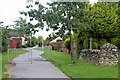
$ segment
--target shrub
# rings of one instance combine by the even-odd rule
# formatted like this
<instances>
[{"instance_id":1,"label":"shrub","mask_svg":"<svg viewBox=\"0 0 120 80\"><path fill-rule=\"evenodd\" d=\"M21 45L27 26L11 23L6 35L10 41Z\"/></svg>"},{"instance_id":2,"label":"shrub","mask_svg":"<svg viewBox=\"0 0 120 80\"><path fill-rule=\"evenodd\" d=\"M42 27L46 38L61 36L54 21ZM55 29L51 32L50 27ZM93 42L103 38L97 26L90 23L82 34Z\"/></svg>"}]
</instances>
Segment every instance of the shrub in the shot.
<instances>
[{"instance_id":1,"label":"shrub","mask_svg":"<svg viewBox=\"0 0 120 80\"><path fill-rule=\"evenodd\" d=\"M100 47L107 43L107 40L105 39L101 39L99 44L99 48Z\"/></svg>"},{"instance_id":2,"label":"shrub","mask_svg":"<svg viewBox=\"0 0 120 80\"><path fill-rule=\"evenodd\" d=\"M27 44L25 44L29 47L34 47L37 43L37 42L36 38L33 37L32 39L28 40Z\"/></svg>"},{"instance_id":3,"label":"shrub","mask_svg":"<svg viewBox=\"0 0 120 80\"><path fill-rule=\"evenodd\" d=\"M70 39L68 38L63 42L65 43L65 47L70 51Z\"/></svg>"},{"instance_id":4,"label":"shrub","mask_svg":"<svg viewBox=\"0 0 120 80\"><path fill-rule=\"evenodd\" d=\"M27 48L27 45L22 45L22 48Z\"/></svg>"},{"instance_id":5,"label":"shrub","mask_svg":"<svg viewBox=\"0 0 120 80\"><path fill-rule=\"evenodd\" d=\"M0 33L1 35L2 48L1 50L2 52L6 52L8 48L8 42L7 44L8 40L8 33L7 35L8 31L7 29L3 28ZM2 32L2 33L1 34L1 32Z\"/></svg>"},{"instance_id":6,"label":"shrub","mask_svg":"<svg viewBox=\"0 0 120 80\"><path fill-rule=\"evenodd\" d=\"M53 48L57 51L60 51L61 45L60 46L61 42L57 42L56 46Z\"/></svg>"},{"instance_id":7,"label":"shrub","mask_svg":"<svg viewBox=\"0 0 120 80\"><path fill-rule=\"evenodd\" d=\"M111 44L113 44L119 47L120 49L120 39L118 38L111 38Z\"/></svg>"},{"instance_id":8,"label":"shrub","mask_svg":"<svg viewBox=\"0 0 120 80\"><path fill-rule=\"evenodd\" d=\"M93 39L92 44L92 48L97 49L98 49L99 46L98 41L97 39Z\"/></svg>"},{"instance_id":9,"label":"shrub","mask_svg":"<svg viewBox=\"0 0 120 80\"><path fill-rule=\"evenodd\" d=\"M85 38L83 42L83 48L86 49L88 48L88 42L89 44L88 40L89 42L88 38Z\"/></svg>"}]
</instances>

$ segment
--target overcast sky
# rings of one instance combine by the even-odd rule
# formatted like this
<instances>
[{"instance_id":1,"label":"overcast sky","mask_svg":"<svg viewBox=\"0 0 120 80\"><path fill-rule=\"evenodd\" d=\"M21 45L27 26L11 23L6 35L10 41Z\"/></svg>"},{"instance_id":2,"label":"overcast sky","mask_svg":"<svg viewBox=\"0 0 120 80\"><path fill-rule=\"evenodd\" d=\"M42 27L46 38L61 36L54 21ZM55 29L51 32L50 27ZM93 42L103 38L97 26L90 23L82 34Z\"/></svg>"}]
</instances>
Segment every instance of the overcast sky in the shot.
<instances>
[{"instance_id":1,"label":"overcast sky","mask_svg":"<svg viewBox=\"0 0 120 80\"><path fill-rule=\"evenodd\" d=\"M26 4L27 6L26 0L0 0L0 21L3 21L4 23L4 25L12 25L13 23L13 21L17 20L21 15L20 16L19 11L25 10ZM40 3L44 5L46 5L47 2L50 2L50 0L39 0ZM44 31L43 30L44 38L45 38L52 32L50 31L48 32ZM40 30L39 32L34 35L37 37L42 35L42 31ZM98 1L96 0L90 0L92 3Z\"/></svg>"}]
</instances>

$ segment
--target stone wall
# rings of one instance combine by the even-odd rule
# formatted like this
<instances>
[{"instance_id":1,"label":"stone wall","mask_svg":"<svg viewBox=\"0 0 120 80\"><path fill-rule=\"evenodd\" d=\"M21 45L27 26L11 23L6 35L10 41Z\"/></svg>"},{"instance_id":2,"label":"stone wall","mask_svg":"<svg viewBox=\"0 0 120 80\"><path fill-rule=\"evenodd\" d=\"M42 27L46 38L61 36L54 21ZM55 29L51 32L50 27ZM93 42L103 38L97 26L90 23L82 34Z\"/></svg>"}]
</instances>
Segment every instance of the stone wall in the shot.
<instances>
[{"instance_id":1,"label":"stone wall","mask_svg":"<svg viewBox=\"0 0 120 80\"><path fill-rule=\"evenodd\" d=\"M106 44L102 46L101 46L100 50L96 49L93 49L91 52L89 49L85 49L81 51L80 55L80 59L83 60L89 61L94 63L98 65L116 65L118 62L118 49L115 45L108 43Z\"/></svg>"}]
</instances>

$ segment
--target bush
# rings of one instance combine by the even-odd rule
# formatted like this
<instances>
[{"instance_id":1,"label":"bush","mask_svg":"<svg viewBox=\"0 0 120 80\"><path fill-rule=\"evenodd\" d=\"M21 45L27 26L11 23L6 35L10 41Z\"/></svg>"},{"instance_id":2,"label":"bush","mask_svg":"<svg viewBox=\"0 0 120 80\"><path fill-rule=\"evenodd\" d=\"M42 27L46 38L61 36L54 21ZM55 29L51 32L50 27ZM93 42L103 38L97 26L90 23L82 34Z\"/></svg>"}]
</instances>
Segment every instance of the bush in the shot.
<instances>
[{"instance_id":1,"label":"bush","mask_svg":"<svg viewBox=\"0 0 120 80\"><path fill-rule=\"evenodd\" d=\"M41 47L42 47L42 42L38 43L38 46Z\"/></svg>"},{"instance_id":2,"label":"bush","mask_svg":"<svg viewBox=\"0 0 120 80\"><path fill-rule=\"evenodd\" d=\"M99 44L99 48L100 47L107 43L107 40L105 39L101 39Z\"/></svg>"},{"instance_id":3,"label":"bush","mask_svg":"<svg viewBox=\"0 0 120 80\"><path fill-rule=\"evenodd\" d=\"M22 45L22 48L27 48L27 45Z\"/></svg>"},{"instance_id":4,"label":"bush","mask_svg":"<svg viewBox=\"0 0 120 80\"><path fill-rule=\"evenodd\" d=\"M88 40L89 42L88 38L85 38L83 42L83 47L84 49L88 49L88 42L89 44Z\"/></svg>"},{"instance_id":5,"label":"bush","mask_svg":"<svg viewBox=\"0 0 120 80\"><path fill-rule=\"evenodd\" d=\"M32 39L28 40L27 45L26 43L27 47L33 47L37 44L37 40L34 36Z\"/></svg>"},{"instance_id":6,"label":"bush","mask_svg":"<svg viewBox=\"0 0 120 80\"><path fill-rule=\"evenodd\" d=\"M99 46L98 41L97 39L93 39L92 44L92 48L97 49L98 49Z\"/></svg>"},{"instance_id":7,"label":"bush","mask_svg":"<svg viewBox=\"0 0 120 80\"><path fill-rule=\"evenodd\" d=\"M60 51L61 45L60 46L61 42L57 42L57 45L53 48L57 51Z\"/></svg>"},{"instance_id":8,"label":"bush","mask_svg":"<svg viewBox=\"0 0 120 80\"><path fill-rule=\"evenodd\" d=\"M1 38L2 42L2 47L1 51L4 52L6 52L8 48L8 42L7 44L8 40L8 37L7 32L8 34L7 29L2 29L1 32L2 30L2 35L0 32L1 36L2 40Z\"/></svg>"},{"instance_id":9,"label":"bush","mask_svg":"<svg viewBox=\"0 0 120 80\"><path fill-rule=\"evenodd\" d=\"M42 36L39 36L37 40L38 46L41 47L42 47Z\"/></svg>"},{"instance_id":10,"label":"bush","mask_svg":"<svg viewBox=\"0 0 120 80\"><path fill-rule=\"evenodd\" d=\"M119 47L120 49L120 39L118 38L111 38L111 44L113 44Z\"/></svg>"},{"instance_id":11,"label":"bush","mask_svg":"<svg viewBox=\"0 0 120 80\"><path fill-rule=\"evenodd\" d=\"M65 47L70 51L70 39L68 38L63 42L65 43Z\"/></svg>"}]
</instances>

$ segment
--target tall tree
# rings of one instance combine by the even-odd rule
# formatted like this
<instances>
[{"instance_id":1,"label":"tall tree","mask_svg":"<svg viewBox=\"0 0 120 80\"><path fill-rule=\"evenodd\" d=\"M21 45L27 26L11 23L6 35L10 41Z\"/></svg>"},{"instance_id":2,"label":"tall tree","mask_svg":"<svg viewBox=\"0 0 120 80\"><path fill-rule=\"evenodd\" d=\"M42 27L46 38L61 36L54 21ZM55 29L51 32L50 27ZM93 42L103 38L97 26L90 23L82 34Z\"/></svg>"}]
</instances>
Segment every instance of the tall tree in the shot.
<instances>
[{"instance_id":1,"label":"tall tree","mask_svg":"<svg viewBox=\"0 0 120 80\"><path fill-rule=\"evenodd\" d=\"M118 16L116 12L118 11L117 3L110 3L106 2L102 3L102 2L100 3L96 3L96 4L92 6L88 4L87 4L85 9L84 11L85 15L83 19L82 18L82 23L84 26L84 30L88 32L90 35L90 49L92 49L92 37L98 38L99 39L103 39L103 38L107 39L108 42L111 42L109 41L110 39L111 38L116 36L117 33L118 35L117 31L119 27L118 23L117 22L119 17Z\"/></svg>"},{"instance_id":2,"label":"tall tree","mask_svg":"<svg viewBox=\"0 0 120 80\"><path fill-rule=\"evenodd\" d=\"M32 29L33 25L32 24L28 22L27 24L26 19L24 19L20 17L18 20L14 21L15 23L15 27L14 25L15 31L17 31L19 39L18 42L18 47L22 47L20 45L20 38L24 36L24 37L31 36L32 38L32 35L36 32L32 31L31 27Z\"/></svg>"},{"instance_id":3,"label":"tall tree","mask_svg":"<svg viewBox=\"0 0 120 80\"><path fill-rule=\"evenodd\" d=\"M2 52L6 52L8 48L8 34L10 30L9 31L8 26L3 26L5 27L0 28L1 32L1 44L2 42L1 48L2 46L1 50Z\"/></svg>"},{"instance_id":4,"label":"tall tree","mask_svg":"<svg viewBox=\"0 0 120 80\"><path fill-rule=\"evenodd\" d=\"M37 23L32 27L29 28L34 32L39 31L35 28L40 28L42 31L44 28L45 20L44 16L45 14L45 10L48 8L45 7L37 1L36 0L35 5L39 8L37 9L32 7L34 6L30 4L27 6L25 7L29 10L27 12L25 11L20 12L20 14L24 14L24 15L29 17L30 21L37 21Z\"/></svg>"},{"instance_id":5,"label":"tall tree","mask_svg":"<svg viewBox=\"0 0 120 80\"><path fill-rule=\"evenodd\" d=\"M53 2L55 3L47 4L51 7L47 10L45 18L46 20L46 22L50 28L53 28L53 30L57 30L59 31L58 34L60 35L64 35L66 31L68 31L70 39L70 46L71 58L71 62L72 64L75 63L73 55L73 49L72 45L73 41L72 38L72 34L71 32L73 29L74 28L78 29L76 27L80 26L80 18L81 18L83 13L81 12L83 11L82 8L83 6L84 8L85 3L80 3L72 2L74 3L66 2Z\"/></svg>"}]
</instances>

